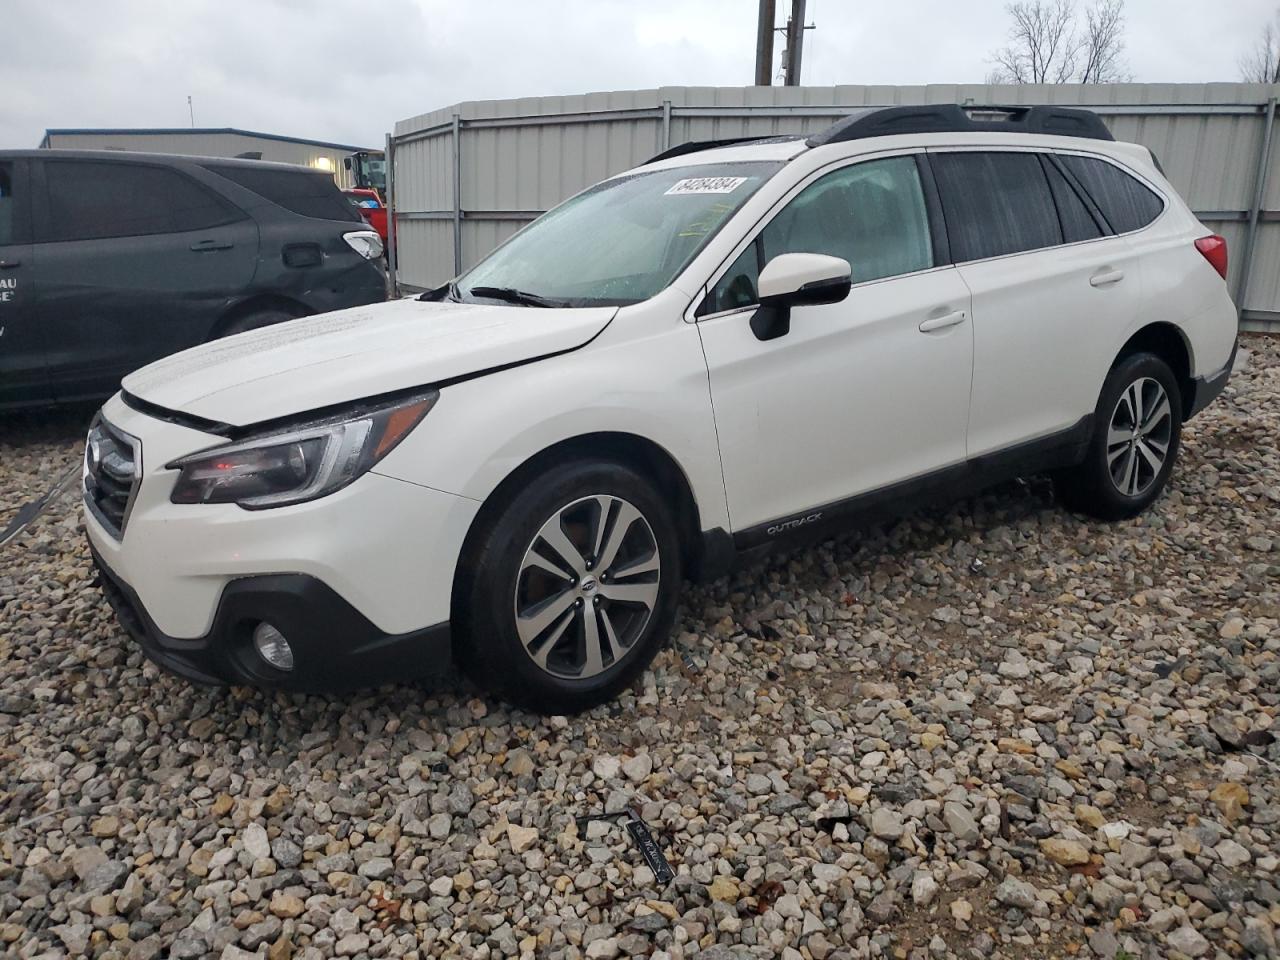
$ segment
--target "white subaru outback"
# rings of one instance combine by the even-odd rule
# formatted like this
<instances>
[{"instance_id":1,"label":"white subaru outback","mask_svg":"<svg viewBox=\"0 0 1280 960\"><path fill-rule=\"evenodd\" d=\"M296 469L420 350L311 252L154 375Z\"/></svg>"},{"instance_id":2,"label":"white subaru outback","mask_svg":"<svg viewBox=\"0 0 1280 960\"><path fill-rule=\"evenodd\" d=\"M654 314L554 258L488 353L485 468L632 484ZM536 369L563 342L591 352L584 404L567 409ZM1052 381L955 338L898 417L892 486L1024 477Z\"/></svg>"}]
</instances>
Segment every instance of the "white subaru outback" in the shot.
<instances>
[{"instance_id":1,"label":"white subaru outback","mask_svg":"<svg viewBox=\"0 0 1280 960\"><path fill-rule=\"evenodd\" d=\"M1187 210L1145 147L1115 142L1095 114L1069 109L930 106L862 110L815 136L683 146L586 190L529 225L460 278L421 297L289 322L183 352L130 374L91 426L84 465L85 522L104 588L122 620L155 661L194 680L323 691L421 675L454 658L483 689L539 711L570 712L604 701L635 680L670 633L684 577L714 577L740 557L1028 473L1050 471L1067 506L1105 519L1134 516L1159 496L1175 464L1181 425L1221 392L1233 363L1238 320L1225 283L1226 247Z\"/></svg>"}]
</instances>

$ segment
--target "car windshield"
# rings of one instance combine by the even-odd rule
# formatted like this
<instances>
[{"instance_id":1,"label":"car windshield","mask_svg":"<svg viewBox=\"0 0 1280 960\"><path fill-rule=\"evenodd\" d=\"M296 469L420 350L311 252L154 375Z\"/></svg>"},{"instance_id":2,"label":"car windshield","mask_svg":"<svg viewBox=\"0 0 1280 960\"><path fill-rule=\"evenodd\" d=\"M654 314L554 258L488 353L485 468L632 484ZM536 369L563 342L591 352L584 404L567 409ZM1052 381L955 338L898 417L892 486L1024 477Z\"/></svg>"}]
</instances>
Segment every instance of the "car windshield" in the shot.
<instances>
[{"instance_id":1,"label":"car windshield","mask_svg":"<svg viewBox=\"0 0 1280 960\"><path fill-rule=\"evenodd\" d=\"M466 301L496 299L512 303L577 306L622 305L645 301L665 288L743 203L782 166L781 162L726 162L647 171L609 180L577 196L534 221L461 278L454 287L453 296Z\"/></svg>"}]
</instances>

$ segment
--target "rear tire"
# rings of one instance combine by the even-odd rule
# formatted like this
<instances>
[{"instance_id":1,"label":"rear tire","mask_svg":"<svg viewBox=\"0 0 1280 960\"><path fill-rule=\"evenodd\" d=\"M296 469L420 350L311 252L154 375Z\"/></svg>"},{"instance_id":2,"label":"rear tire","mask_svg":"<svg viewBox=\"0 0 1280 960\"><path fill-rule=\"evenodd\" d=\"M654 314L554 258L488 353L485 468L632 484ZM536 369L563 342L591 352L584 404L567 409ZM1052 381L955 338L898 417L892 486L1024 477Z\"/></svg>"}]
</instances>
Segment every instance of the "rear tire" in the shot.
<instances>
[{"instance_id":1,"label":"rear tire","mask_svg":"<svg viewBox=\"0 0 1280 960\"><path fill-rule=\"evenodd\" d=\"M1104 384L1094 416L1094 428L1085 458L1078 466L1055 474L1055 486L1062 501L1069 509L1109 521L1135 517L1159 497L1167 483L1179 451L1183 406L1177 379L1168 364L1155 354L1144 352L1123 358L1113 367Z\"/></svg>"},{"instance_id":2,"label":"rear tire","mask_svg":"<svg viewBox=\"0 0 1280 960\"><path fill-rule=\"evenodd\" d=\"M252 312L231 321L220 331L215 339L221 338L265 327L295 319L294 315L282 309L264 309Z\"/></svg>"},{"instance_id":3,"label":"rear tire","mask_svg":"<svg viewBox=\"0 0 1280 960\"><path fill-rule=\"evenodd\" d=\"M460 564L454 602L455 657L474 683L498 698L540 713L572 714L610 700L637 679L669 637L673 625L682 577L678 532L669 507L648 480L625 465L608 462L579 461L558 465L519 489L482 521Z\"/></svg>"}]
</instances>

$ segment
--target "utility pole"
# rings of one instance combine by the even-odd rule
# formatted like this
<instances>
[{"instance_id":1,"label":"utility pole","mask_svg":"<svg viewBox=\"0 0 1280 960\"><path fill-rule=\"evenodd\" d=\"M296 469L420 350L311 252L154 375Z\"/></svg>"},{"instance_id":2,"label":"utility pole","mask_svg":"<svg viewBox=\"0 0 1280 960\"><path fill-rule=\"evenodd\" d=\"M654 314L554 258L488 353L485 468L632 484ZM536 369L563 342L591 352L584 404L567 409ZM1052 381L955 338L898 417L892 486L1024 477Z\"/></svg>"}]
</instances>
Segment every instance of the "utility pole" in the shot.
<instances>
[{"instance_id":1,"label":"utility pole","mask_svg":"<svg viewBox=\"0 0 1280 960\"><path fill-rule=\"evenodd\" d=\"M760 0L755 69L755 86L771 86L776 10L776 0Z\"/></svg>"},{"instance_id":2,"label":"utility pole","mask_svg":"<svg viewBox=\"0 0 1280 960\"><path fill-rule=\"evenodd\" d=\"M798 86L800 82L804 33L807 28L805 24L805 0L791 0L791 15L787 22L786 35L787 39L784 86Z\"/></svg>"},{"instance_id":3,"label":"utility pole","mask_svg":"<svg viewBox=\"0 0 1280 960\"><path fill-rule=\"evenodd\" d=\"M189 110L190 120L190 124L193 129L194 127L194 117L192 96L188 94L187 98Z\"/></svg>"}]
</instances>

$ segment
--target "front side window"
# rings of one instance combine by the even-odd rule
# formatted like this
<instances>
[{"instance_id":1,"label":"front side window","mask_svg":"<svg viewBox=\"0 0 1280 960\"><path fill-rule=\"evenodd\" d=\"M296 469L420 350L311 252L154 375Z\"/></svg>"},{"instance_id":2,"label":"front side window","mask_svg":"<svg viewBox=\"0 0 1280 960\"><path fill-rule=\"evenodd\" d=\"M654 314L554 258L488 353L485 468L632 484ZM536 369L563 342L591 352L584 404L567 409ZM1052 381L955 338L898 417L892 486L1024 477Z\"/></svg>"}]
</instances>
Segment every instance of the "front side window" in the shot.
<instances>
[{"instance_id":1,"label":"front side window","mask_svg":"<svg viewBox=\"0 0 1280 960\"><path fill-rule=\"evenodd\" d=\"M977 260L1056 246L1064 241L1050 187L1038 156L1033 153L957 152L933 154L930 158L944 209L952 256L956 262Z\"/></svg>"},{"instance_id":2,"label":"front side window","mask_svg":"<svg viewBox=\"0 0 1280 960\"><path fill-rule=\"evenodd\" d=\"M827 254L848 261L854 284L913 272L935 266L926 204L915 158L907 156L858 163L827 174L802 190L764 229L756 242L745 250L715 286L706 312L727 310L755 303L759 267L780 254L801 252Z\"/></svg>"},{"instance_id":3,"label":"front side window","mask_svg":"<svg viewBox=\"0 0 1280 960\"><path fill-rule=\"evenodd\" d=\"M548 303L574 306L631 304L646 300L665 289L740 207L782 164L764 161L697 165L641 172L604 182L559 206L527 226L457 281L454 294L466 301L504 298L493 291L505 291L508 300L513 290Z\"/></svg>"},{"instance_id":4,"label":"front side window","mask_svg":"<svg viewBox=\"0 0 1280 960\"><path fill-rule=\"evenodd\" d=\"M9 162L0 162L0 245L6 245L16 242L16 200L13 194L14 173L13 164Z\"/></svg>"},{"instance_id":5,"label":"front side window","mask_svg":"<svg viewBox=\"0 0 1280 960\"><path fill-rule=\"evenodd\" d=\"M1062 155L1061 159L1070 172L1078 179L1097 205L1115 233L1123 233L1139 229L1153 221L1163 211L1163 200L1136 179L1112 164L1099 159L1075 155Z\"/></svg>"},{"instance_id":6,"label":"front side window","mask_svg":"<svg viewBox=\"0 0 1280 960\"><path fill-rule=\"evenodd\" d=\"M86 161L51 160L44 163L50 212L46 240L65 241L149 235L206 229L243 218L243 214L221 198L172 169L138 164Z\"/></svg>"}]
</instances>

